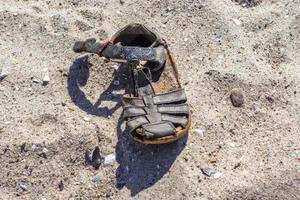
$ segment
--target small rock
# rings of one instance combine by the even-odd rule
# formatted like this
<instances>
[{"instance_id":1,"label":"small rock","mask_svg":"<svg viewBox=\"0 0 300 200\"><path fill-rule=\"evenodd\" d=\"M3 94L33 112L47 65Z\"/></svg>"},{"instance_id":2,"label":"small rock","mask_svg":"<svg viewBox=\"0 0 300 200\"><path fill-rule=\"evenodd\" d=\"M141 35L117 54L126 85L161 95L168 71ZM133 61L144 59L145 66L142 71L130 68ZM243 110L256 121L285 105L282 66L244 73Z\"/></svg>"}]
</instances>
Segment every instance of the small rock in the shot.
<instances>
[{"instance_id":1,"label":"small rock","mask_svg":"<svg viewBox=\"0 0 300 200\"><path fill-rule=\"evenodd\" d=\"M229 146L233 148L236 147L236 144L232 142L228 144L230 145Z\"/></svg>"},{"instance_id":2,"label":"small rock","mask_svg":"<svg viewBox=\"0 0 300 200\"><path fill-rule=\"evenodd\" d=\"M168 6L166 9L166 12L171 12L172 10L172 8Z\"/></svg>"},{"instance_id":3,"label":"small rock","mask_svg":"<svg viewBox=\"0 0 300 200\"><path fill-rule=\"evenodd\" d=\"M213 169L209 168L202 168L201 170L203 174L209 177L212 177L216 179L221 177L223 174L220 172L215 172Z\"/></svg>"},{"instance_id":4,"label":"small rock","mask_svg":"<svg viewBox=\"0 0 300 200\"><path fill-rule=\"evenodd\" d=\"M195 131L194 131L198 136L203 137L204 137L204 131L201 129L195 129Z\"/></svg>"},{"instance_id":5,"label":"small rock","mask_svg":"<svg viewBox=\"0 0 300 200\"><path fill-rule=\"evenodd\" d=\"M37 147L34 143L31 147L31 150L34 151L35 151Z\"/></svg>"},{"instance_id":6,"label":"small rock","mask_svg":"<svg viewBox=\"0 0 300 200\"><path fill-rule=\"evenodd\" d=\"M3 71L2 71L0 75L0 80L3 80L6 76L7 78L8 73L7 73Z\"/></svg>"},{"instance_id":7,"label":"small rock","mask_svg":"<svg viewBox=\"0 0 300 200\"><path fill-rule=\"evenodd\" d=\"M48 157L48 155L47 155L49 151L49 150L45 148L43 148L42 151L42 153L40 154L43 158L47 159Z\"/></svg>"},{"instance_id":8,"label":"small rock","mask_svg":"<svg viewBox=\"0 0 300 200\"><path fill-rule=\"evenodd\" d=\"M237 19L232 19L236 25L241 25L241 21Z\"/></svg>"},{"instance_id":9,"label":"small rock","mask_svg":"<svg viewBox=\"0 0 300 200\"><path fill-rule=\"evenodd\" d=\"M59 190L62 191L64 188L64 184L62 180L61 180L58 185Z\"/></svg>"},{"instance_id":10,"label":"small rock","mask_svg":"<svg viewBox=\"0 0 300 200\"><path fill-rule=\"evenodd\" d=\"M115 160L115 154L111 154L107 156L104 158L104 166L108 166L113 164Z\"/></svg>"},{"instance_id":11,"label":"small rock","mask_svg":"<svg viewBox=\"0 0 300 200\"><path fill-rule=\"evenodd\" d=\"M167 17L166 19L162 21L163 24L167 24L169 20Z\"/></svg>"},{"instance_id":12,"label":"small rock","mask_svg":"<svg viewBox=\"0 0 300 200\"><path fill-rule=\"evenodd\" d=\"M188 38L184 38L184 42L187 42L188 40Z\"/></svg>"},{"instance_id":13,"label":"small rock","mask_svg":"<svg viewBox=\"0 0 300 200\"><path fill-rule=\"evenodd\" d=\"M92 182L94 182L95 183L100 181L101 179L100 175L98 174L92 177Z\"/></svg>"},{"instance_id":14,"label":"small rock","mask_svg":"<svg viewBox=\"0 0 300 200\"><path fill-rule=\"evenodd\" d=\"M242 165L242 162L244 158L244 156L241 156L241 157L238 162L238 163L235 164L233 168L234 169L236 169Z\"/></svg>"},{"instance_id":15,"label":"small rock","mask_svg":"<svg viewBox=\"0 0 300 200\"><path fill-rule=\"evenodd\" d=\"M270 96L266 96L266 98L270 103L274 103L274 99Z\"/></svg>"},{"instance_id":16,"label":"small rock","mask_svg":"<svg viewBox=\"0 0 300 200\"><path fill-rule=\"evenodd\" d=\"M237 107L241 107L243 105L244 101L244 97L242 91L238 89L233 89L231 92L230 97L231 101L233 105L233 106Z\"/></svg>"},{"instance_id":17,"label":"small rock","mask_svg":"<svg viewBox=\"0 0 300 200\"><path fill-rule=\"evenodd\" d=\"M32 81L35 83L40 83L40 80L36 78L32 78Z\"/></svg>"},{"instance_id":18,"label":"small rock","mask_svg":"<svg viewBox=\"0 0 300 200\"><path fill-rule=\"evenodd\" d=\"M28 189L26 185L24 184L20 184L20 188L24 191L27 191Z\"/></svg>"},{"instance_id":19,"label":"small rock","mask_svg":"<svg viewBox=\"0 0 300 200\"><path fill-rule=\"evenodd\" d=\"M220 75L220 72L216 70L210 70L204 73L210 76L215 76Z\"/></svg>"},{"instance_id":20,"label":"small rock","mask_svg":"<svg viewBox=\"0 0 300 200\"><path fill-rule=\"evenodd\" d=\"M98 146L96 146L92 153L92 155L88 149L85 154L85 159L87 163L88 164L92 165L95 169L98 169L100 166L103 159L100 154L100 150Z\"/></svg>"},{"instance_id":21,"label":"small rock","mask_svg":"<svg viewBox=\"0 0 300 200\"><path fill-rule=\"evenodd\" d=\"M43 85L47 85L50 81L50 77L48 73L46 73L45 76L44 75L42 82L43 80Z\"/></svg>"},{"instance_id":22,"label":"small rock","mask_svg":"<svg viewBox=\"0 0 300 200\"><path fill-rule=\"evenodd\" d=\"M236 169L241 166L241 162L239 162L235 164L233 168L234 169Z\"/></svg>"},{"instance_id":23,"label":"small rock","mask_svg":"<svg viewBox=\"0 0 300 200\"><path fill-rule=\"evenodd\" d=\"M102 160L100 153L100 150L98 146L96 146L93 152L92 157L91 163L94 168L97 169L99 168Z\"/></svg>"},{"instance_id":24,"label":"small rock","mask_svg":"<svg viewBox=\"0 0 300 200\"><path fill-rule=\"evenodd\" d=\"M10 66L7 62L7 60L4 60L4 59L0 61L1 66L0 67L2 67L2 69L0 75L0 81L7 77L9 73L9 68Z\"/></svg>"},{"instance_id":25,"label":"small rock","mask_svg":"<svg viewBox=\"0 0 300 200\"><path fill-rule=\"evenodd\" d=\"M210 157L208 161L210 162L208 163L216 163L218 160L219 159L215 156L211 156L213 157Z\"/></svg>"},{"instance_id":26,"label":"small rock","mask_svg":"<svg viewBox=\"0 0 300 200\"><path fill-rule=\"evenodd\" d=\"M86 116L82 118L84 119L83 120L87 122L91 121L90 120L90 118Z\"/></svg>"},{"instance_id":27,"label":"small rock","mask_svg":"<svg viewBox=\"0 0 300 200\"><path fill-rule=\"evenodd\" d=\"M218 179L216 178L220 178L223 174L221 172L217 172L213 174L213 178Z\"/></svg>"},{"instance_id":28,"label":"small rock","mask_svg":"<svg viewBox=\"0 0 300 200\"><path fill-rule=\"evenodd\" d=\"M46 154L50 151L46 148L43 148L42 151L42 152Z\"/></svg>"},{"instance_id":29,"label":"small rock","mask_svg":"<svg viewBox=\"0 0 300 200\"><path fill-rule=\"evenodd\" d=\"M24 143L20 146L21 152L22 153L27 151L26 147L26 143Z\"/></svg>"},{"instance_id":30,"label":"small rock","mask_svg":"<svg viewBox=\"0 0 300 200\"><path fill-rule=\"evenodd\" d=\"M214 174L216 173L211 169L209 168L202 168L201 170L203 174L209 177L210 177Z\"/></svg>"}]
</instances>

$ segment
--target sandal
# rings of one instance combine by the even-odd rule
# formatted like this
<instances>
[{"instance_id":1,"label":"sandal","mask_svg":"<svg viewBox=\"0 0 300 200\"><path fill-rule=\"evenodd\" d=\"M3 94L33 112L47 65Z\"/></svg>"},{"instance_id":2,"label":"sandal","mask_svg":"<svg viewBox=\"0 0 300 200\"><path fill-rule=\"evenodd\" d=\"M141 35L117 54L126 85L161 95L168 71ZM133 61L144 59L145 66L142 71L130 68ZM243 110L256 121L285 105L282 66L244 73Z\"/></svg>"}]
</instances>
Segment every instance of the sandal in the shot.
<instances>
[{"instance_id":1,"label":"sandal","mask_svg":"<svg viewBox=\"0 0 300 200\"><path fill-rule=\"evenodd\" d=\"M133 94L123 95L123 116L127 123L127 127L131 136L137 141L146 144L156 144L169 143L177 140L185 135L190 127L191 123L191 115L184 90L180 83L177 69L170 51L165 41L156 34L143 25L139 24L130 24L119 31L114 35L110 41L97 43L95 39L90 39L76 42L73 48L74 52L84 52L95 53L111 61L128 64L132 77L134 88Z\"/></svg>"}]
</instances>

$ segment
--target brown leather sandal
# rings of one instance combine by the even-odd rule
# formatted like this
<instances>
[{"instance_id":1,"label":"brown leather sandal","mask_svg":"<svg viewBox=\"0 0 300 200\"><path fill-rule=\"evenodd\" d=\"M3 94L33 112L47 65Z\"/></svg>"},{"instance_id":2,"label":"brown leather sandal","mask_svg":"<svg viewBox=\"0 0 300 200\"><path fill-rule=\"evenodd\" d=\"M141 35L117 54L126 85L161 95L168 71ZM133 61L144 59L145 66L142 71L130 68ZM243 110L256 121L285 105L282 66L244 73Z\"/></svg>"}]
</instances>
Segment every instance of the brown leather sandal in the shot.
<instances>
[{"instance_id":1,"label":"brown leather sandal","mask_svg":"<svg viewBox=\"0 0 300 200\"><path fill-rule=\"evenodd\" d=\"M184 90L181 86L177 69L170 51L165 41L161 39L158 35L143 25L139 24L130 24L119 31L114 35L110 41L103 43L96 43L96 39L89 39L83 42L76 42L73 48L74 52L84 52L96 53L112 61L124 63L126 62L130 68L134 84L134 94L124 95L123 100L124 108L123 115L126 120L130 135L137 141L146 144L156 144L169 143L177 140L185 135L190 127L191 123L191 115Z\"/></svg>"}]
</instances>

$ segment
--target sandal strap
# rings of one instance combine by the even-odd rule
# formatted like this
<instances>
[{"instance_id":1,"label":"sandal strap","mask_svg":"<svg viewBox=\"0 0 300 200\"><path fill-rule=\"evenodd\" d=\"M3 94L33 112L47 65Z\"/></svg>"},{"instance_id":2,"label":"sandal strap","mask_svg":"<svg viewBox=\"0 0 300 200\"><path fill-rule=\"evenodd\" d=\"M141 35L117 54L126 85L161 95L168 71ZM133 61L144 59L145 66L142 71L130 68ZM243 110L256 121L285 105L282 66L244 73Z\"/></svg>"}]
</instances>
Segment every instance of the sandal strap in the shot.
<instances>
[{"instance_id":1,"label":"sandal strap","mask_svg":"<svg viewBox=\"0 0 300 200\"><path fill-rule=\"evenodd\" d=\"M161 45L157 47L149 47L127 46L122 46L113 44L109 42L99 43L96 42L96 39L93 38L89 39L85 40L87 41L76 41L73 47L73 51L78 53L81 52L87 52L92 53L99 54L99 56L104 56L105 58L112 59L128 61L148 61L160 63L160 68L165 63L166 59L166 55L164 50L165 50L163 45Z\"/></svg>"},{"instance_id":2,"label":"sandal strap","mask_svg":"<svg viewBox=\"0 0 300 200\"><path fill-rule=\"evenodd\" d=\"M189 109L187 104L165 104L163 105L159 105L158 108L158 112L161 113L167 114L184 115L188 115L189 113Z\"/></svg>"},{"instance_id":3,"label":"sandal strap","mask_svg":"<svg viewBox=\"0 0 300 200\"><path fill-rule=\"evenodd\" d=\"M149 123L149 121L145 118L147 117L142 116L138 116L140 117L136 117L127 121L127 125L129 129L130 134L132 132L139 127L140 127L145 124Z\"/></svg>"},{"instance_id":4,"label":"sandal strap","mask_svg":"<svg viewBox=\"0 0 300 200\"><path fill-rule=\"evenodd\" d=\"M180 88L178 90L162 94L157 95L153 97L153 100L155 104L163 104L176 103L183 102L187 101L187 97L186 97L184 89Z\"/></svg>"},{"instance_id":5,"label":"sandal strap","mask_svg":"<svg viewBox=\"0 0 300 200\"><path fill-rule=\"evenodd\" d=\"M176 133L176 130L173 124L169 122L159 122L161 123L149 124L145 124L141 127L145 130L146 133L149 132L147 133L149 134L145 134L147 139L153 139L162 137L166 136L173 135Z\"/></svg>"},{"instance_id":6,"label":"sandal strap","mask_svg":"<svg viewBox=\"0 0 300 200\"><path fill-rule=\"evenodd\" d=\"M164 121L168 121L173 123L174 124L178 124L182 126L183 127L185 127L187 125L188 121L187 117L185 116L180 116L165 114L162 115L162 120Z\"/></svg>"},{"instance_id":7,"label":"sandal strap","mask_svg":"<svg viewBox=\"0 0 300 200\"><path fill-rule=\"evenodd\" d=\"M125 118L140 116L145 115L147 114L145 110L143 108L139 107L126 107L128 108L124 108L123 115L124 119Z\"/></svg>"}]
</instances>

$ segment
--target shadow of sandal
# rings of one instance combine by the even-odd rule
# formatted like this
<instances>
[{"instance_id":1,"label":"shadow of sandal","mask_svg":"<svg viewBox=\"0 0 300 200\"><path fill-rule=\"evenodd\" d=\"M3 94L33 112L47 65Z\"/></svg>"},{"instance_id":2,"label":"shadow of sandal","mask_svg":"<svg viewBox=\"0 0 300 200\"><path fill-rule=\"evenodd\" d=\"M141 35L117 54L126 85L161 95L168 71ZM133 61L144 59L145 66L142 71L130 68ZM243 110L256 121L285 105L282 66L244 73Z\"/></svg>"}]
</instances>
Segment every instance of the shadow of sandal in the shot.
<instances>
[{"instance_id":1,"label":"shadow of sandal","mask_svg":"<svg viewBox=\"0 0 300 200\"><path fill-rule=\"evenodd\" d=\"M128 130L122 130L121 126L123 122L122 116L120 116L117 123L117 133L118 141L116 147L116 161L118 162L119 166L116 172L116 186L119 190L125 187L131 191L131 195L134 196L143 190L152 186L166 174L178 156L184 148L187 140L188 135L173 143L161 145L146 145L135 142L128 134ZM71 98L75 105L89 114L103 117L107 117L112 114L121 107L121 98L112 98L111 93L115 90L125 89L125 93L132 93L133 89L132 84L132 80L127 78L130 77L128 67L125 65L120 65L119 69L113 72L114 79L110 84L106 90L102 92L97 102L93 104L89 101L84 92L79 87L86 85L90 75L90 70L91 64L88 60L88 56L77 58L70 67L68 79L68 91ZM101 101L113 101L117 103L113 108L101 107ZM113 84L113 83L117 76L120 83L119 88Z\"/></svg>"},{"instance_id":2,"label":"shadow of sandal","mask_svg":"<svg viewBox=\"0 0 300 200\"><path fill-rule=\"evenodd\" d=\"M108 118L110 116L118 109L122 106L120 98L112 97L112 91L120 89L113 84L114 80L112 82L104 92L102 92L99 98L95 104L91 103L88 99L85 94L80 88L80 86L84 86L86 85L90 75L90 71L89 69L92 65L88 60L88 56L84 56L79 58L74 61L69 70L68 81L68 92L74 104L89 114ZM101 107L101 103L105 101L112 101L117 102L113 108ZM124 67L121 68L123 69L118 71L114 70L114 77L119 77L115 74L121 74L124 69ZM124 84L120 84L120 86L122 85Z\"/></svg>"},{"instance_id":3,"label":"shadow of sandal","mask_svg":"<svg viewBox=\"0 0 300 200\"><path fill-rule=\"evenodd\" d=\"M152 186L157 182L167 173L179 154L180 154L186 145L188 134L179 140L169 144L157 145L149 145L141 144L133 140L128 134L128 130L122 131L121 128L122 120L119 120L117 129L118 133L118 142L116 146L116 159L119 164L116 174L117 181L116 186L119 190L125 187L131 191L131 196L135 196L140 192Z\"/></svg>"}]
</instances>

